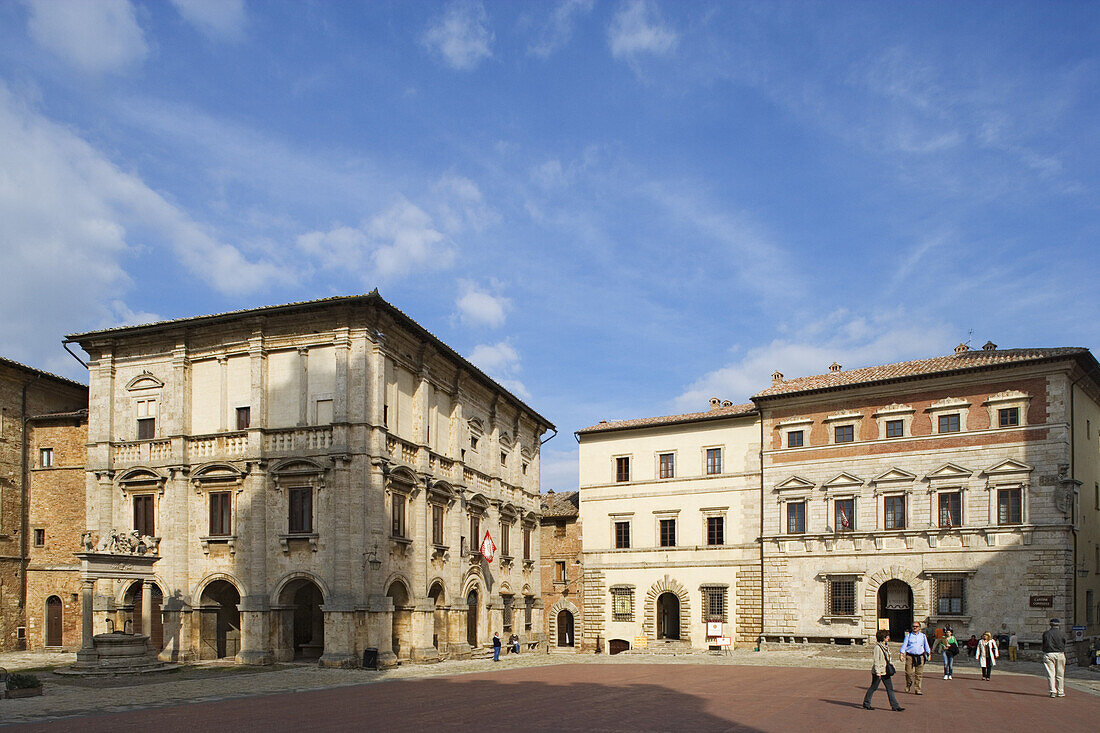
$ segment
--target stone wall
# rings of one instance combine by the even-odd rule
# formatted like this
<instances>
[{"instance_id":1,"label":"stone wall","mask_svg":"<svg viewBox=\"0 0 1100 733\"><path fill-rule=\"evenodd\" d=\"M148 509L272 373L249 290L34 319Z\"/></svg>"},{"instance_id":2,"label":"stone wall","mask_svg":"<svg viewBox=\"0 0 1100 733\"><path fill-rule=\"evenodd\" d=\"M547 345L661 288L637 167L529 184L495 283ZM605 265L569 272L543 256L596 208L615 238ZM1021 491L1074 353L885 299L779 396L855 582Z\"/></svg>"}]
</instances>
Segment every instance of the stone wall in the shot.
<instances>
[{"instance_id":1,"label":"stone wall","mask_svg":"<svg viewBox=\"0 0 1100 733\"><path fill-rule=\"evenodd\" d=\"M539 532L541 563L542 600L545 609L544 632L548 644L553 647L558 645L557 622L558 612L565 610L574 615L574 647L579 651L594 651L594 646L590 645L585 630L585 600L581 523L576 517L544 517L541 521ZM566 565L566 583L556 582L554 565L563 561Z\"/></svg>"}]
</instances>

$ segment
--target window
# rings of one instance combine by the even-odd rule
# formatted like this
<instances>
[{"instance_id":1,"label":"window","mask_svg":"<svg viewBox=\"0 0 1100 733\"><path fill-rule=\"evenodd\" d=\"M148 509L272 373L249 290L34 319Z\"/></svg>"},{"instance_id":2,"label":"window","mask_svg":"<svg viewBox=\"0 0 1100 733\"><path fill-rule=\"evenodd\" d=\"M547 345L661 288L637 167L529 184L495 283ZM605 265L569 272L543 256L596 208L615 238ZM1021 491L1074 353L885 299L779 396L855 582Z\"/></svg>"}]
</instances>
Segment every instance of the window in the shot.
<instances>
[{"instance_id":1,"label":"window","mask_svg":"<svg viewBox=\"0 0 1100 733\"><path fill-rule=\"evenodd\" d=\"M146 440L154 438L155 434L156 410L156 399L142 399L136 401L137 431L137 439L142 440Z\"/></svg>"},{"instance_id":2,"label":"window","mask_svg":"<svg viewBox=\"0 0 1100 733\"><path fill-rule=\"evenodd\" d=\"M476 451L478 447L478 437L474 435L471 435L470 440L470 449Z\"/></svg>"},{"instance_id":3,"label":"window","mask_svg":"<svg viewBox=\"0 0 1100 733\"><path fill-rule=\"evenodd\" d=\"M723 622L727 621L726 607L727 588L723 587L714 586L716 587L703 587L702 591L703 595L703 622Z\"/></svg>"},{"instance_id":4,"label":"window","mask_svg":"<svg viewBox=\"0 0 1100 733\"><path fill-rule=\"evenodd\" d=\"M707 544L711 546L717 546L724 545L724 517L718 516L706 517L707 533Z\"/></svg>"},{"instance_id":5,"label":"window","mask_svg":"<svg viewBox=\"0 0 1100 733\"><path fill-rule=\"evenodd\" d=\"M792 534L804 533L806 528L805 519L806 521L805 513L806 505L803 500L798 502L790 502L786 503L787 533Z\"/></svg>"},{"instance_id":6,"label":"window","mask_svg":"<svg viewBox=\"0 0 1100 733\"><path fill-rule=\"evenodd\" d=\"M851 531L855 530L855 522L854 499L851 498L847 499L839 499L834 502L835 522L834 526L838 532Z\"/></svg>"},{"instance_id":7,"label":"window","mask_svg":"<svg viewBox=\"0 0 1100 733\"><path fill-rule=\"evenodd\" d=\"M999 427L1011 427L1020 425L1019 407L1014 407L1010 408L1003 408L998 410L998 421Z\"/></svg>"},{"instance_id":8,"label":"window","mask_svg":"<svg viewBox=\"0 0 1100 733\"><path fill-rule=\"evenodd\" d=\"M952 414L942 415L938 417L938 433L952 433L960 431L960 416L957 412Z\"/></svg>"},{"instance_id":9,"label":"window","mask_svg":"<svg viewBox=\"0 0 1100 733\"><path fill-rule=\"evenodd\" d=\"M628 482L630 479L630 457L618 457L616 460L616 482Z\"/></svg>"},{"instance_id":10,"label":"window","mask_svg":"<svg viewBox=\"0 0 1100 733\"><path fill-rule=\"evenodd\" d=\"M615 543L615 549L630 549L630 521L617 521L614 523Z\"/></svg>"},{"instance_id":11,"label":"window","mask_svg":"<svg viewBox=\"0 0 1100 733\"><path fill-rule=\"evenodd\" d=\"M787 447L800 447L804 445L804 431L799 430L797 431L791 431L787 433Z\"/></svg>"},{"instance_id":12,"label":"window","mask_svg":"<svg viewBox=\"0 0 1100 733\"><path fill-rule=\"evenodd\" d=\"M34 547L44 547L45 543L45 529L41 528L35 528L33 531L33 541Z\"/></svg>"},{"instance_id":13,"label":"window","mask_svg":"<svg viewBox=\"0 0 1100 733\"><path fill-rule=\"evenodd\" d=\"M523 559L527 561L531 560L531 529L525 526L523 530Z\"/></svg>"},{"instance_id":14,"label":"window","mask_svg":"<svg viewBox=\"0 0 1100 733\"><path fill-rule=\"evenodd\" d=\"M502 556L506 557L510 556L510 525L502 521L500 531L501 540L500 545L500 552Z\"/></svg>"},{"instance_id":15,"label":"window","mask_svg":"<svg viewBox=\"0 0 1100 733\"><path fill-rule=\"evenodd\" d=\"M633 589L628 587L611 587L612 603L612 611L613 621L623 621L628 622L633 621Z\"/></svg>"},{"instance_id":16,"label":"window","mask_svg":"<svg viewBox=\"0 0 1100 733\"><path fill-rule=\"evenodd\" d=\"M209 523L209 536L231 536L231 492L211 492L209 496L209 506L210 510Z\"/></svg>"},{"instance_id":17,"label":"window","mask_svg":"<svg viewBox=\"0 0 1100 733\"><path fill-rule=\"evenodd\" d=\"M1018 524L1022 523L1022 513L1021 490L1017 488L1015 489L1002 489L997 492L998 500L998 524Z\"/></svg>"},{"instance_id":18,"label":"window","mask_svg":"<svg viewBox=\"0 0 1100 733\"><path fill-rule=\"evenodd\" d=\"M1090 625L1095 623L1094 591L1090 589L1091 590L1086 590L1086 624Z\"/></svg>"},{"instance_id":19,"label":"window","mask_svg":"<svg viewBox=\"0 0 1100 733\"><path fill-rule=\"evenodd\" d=\"M437 504L432 504L432 543L441 547L444 543L444 506Z\"/></svg>"},{"instance_id":20,"label":"window","mask_svg":"<svg viewBox=\"0 0 1100 733\"><path fill-rule=\"evenodd\" d=\"M471 552L476 553L479 551L479 546L481 541L480 528L480 515L473 513L469 517L470 540L471 544L470 548Z\"/></svg>"},{"instance_id":21,"label":"window","mask_svg":"<svg viewBox=\"0 0 1100 733\"><path fill-rule=\"evenodd\" d=\"M503 617L502 622L504 631L509 633L512 629L513 619L513 602L514 596L511 594L501 594L503 609Z\"/></svg>"},{"instance_id":22,"label":"window","mask_svg":"<svg viewBox=\"0 0 1100 733\"><path fill-rule=\"evenodd\" d=\"M524 622L525 630L530 631L532 627L533 610L535 599L533 596L524 596Z\"/></svg>"},{"instance_id":23,"label":"window","mask_svg":"<svg viewBox=\"0 0 1100 733\"><path fill-rule=\"evenodd\" d=\"M522 462L521 467L521 473L526 476L528 469L528 463L526 462Z\"/></svg>"},{"instance_id":24,"label":"window","mask_svg":"<svg viewBox=\"0 0 1100 733\"><path fill-rule=\"evenodd\" d=\"M289 533L309 533L313 532L312 513L312 488L291 488L289 492L289 506L288 529Z\"/></svg>"},{"instance_id":25,"label":"window","mask_svg":"<svg viewBox=\"0 0 1100 733\"><path fill-rule=\"evenodd\" d=\"M154 496L150 494L133 495L133 503L134 519L133 528L142 536L155 536L154 505Z\"/></svg>"},{"instance_id":26,"label":"window","mask_svg":"<svg viewBox=\"0 0 1100 733\"><path fill-rule=\"evenodd\" d=\"M566 571L566 561L555 561L555 569L554 582L559 583L565 583L567 578Z\"/></svg>"},{"instance_id":27,"label":"window","mask_svg":"<svg viewBox=\"0 0 1100 733\"><path fill-rule=\"evenodd\" d=\"M236 407L236 430L247 430L250 426L250 407L246 406L244 407Z\"/></svg>"},{"instance_id":28,"label":"window","mask_svg":"<svg viewBox=\"0 0 1100 733\"><path fill-rule=\"evenodd\" d=\"M706 474L711 475L722 474L722 453L721 448L711 448L706 450Z\"/></svg>"},{"instance_id":29,"label":"window","mask_svg":"<svg viewBox=\"0 0 1100 733\"><path fill-rule=\"evenodd\" d=\"M834 442L839 443L854 442L854 425L842 425L834 427Z\"/></svg>"},{"instance_id":30,"label":"window","mask_svg":"<svg viewBox=\"0 0 1100 733\"><path fill-rule=\"evenodd\" d=\"M384 405L383 410L383 425L388 428L388 405Z\"/></svg>"},{"instance_id":31,"label":"window","mask_svg":"<svg viewBox=\"0 0 1100 733\"><path fill-rule=\"evenodd\" d=\"M885 424L887 438L904 437L904 420L888 420Z\"/></svg>"},{"instance_id":32,"label":"window","mask_svg":"<svg viewBox=\"0 0 1100 733\"><path fill-rule=\"evenodd\" d=\"M674 477L674 454L671 453L659 454L659 477L663 479Z\"/></svg>"},{"instance_id":33,"label":"window","mask_svg":"<svg viewBox=\"0 0 1100 733\"><path fill-rule=\"evenodd\" d=\"M827 607L830 616L856 616L856 580L852 578L829 578L827 585Z\"/></svg>"},{"instance_id":34,"label":"window","mask_svg":"<svg viewBox=\"0 0 1100 733\"><path fill-rule=\"evenodd\" d=\"M956 527L961 525L961 491L940 493L938 498L939 508L939 526L946 528Z\"/></svg>"},{"instance_id":35,"label":"window","mask_svg":"<svg viewBox=\"0 0 1100 733\"><path fill-rule=\"evenodd\" d=\"M905 496L888 496L884 498L884 525L886 529L904 529L906 525L905 508Z\"/></svg>"},{"instance_id":36,"label":"window","mask_svg":"<svg viewBox=\"0 0 1100 733\"><path fill-rule=\"evenodd\" d=\"M965 576L944 576L935 576L934 581L935 606L937 614L943 616L960 616L966 613Z\"/></svg>"},{"instance_id":37,"label":"window","mask_svg":"<svg viewBox=\"0 0 1100 733\"><path fill-rule=\"evenodd\" d=\"M500 453L500 466L506 466L507 462L508 454L502 450Z\"/></svg>"},{"instance_id":38,"label":"window","mask_svg":"<svg viewBox=\"0 0 1100 733\"><path fill-rule=\"evenodd\" d=\"M41 448L39 453L40 455L40 467L44 468L53 467L53 448Z\"/></svg>"},{"instance_id":39,"label":"window","mask_svg":"<svg viewBox=\"0 0 1100 733\"><path fill-rule=\"evenodd\" d=\"M405 514L406 502L406 498L403 494L392 493L391 516L391 534L393 537L404 538L406 521Z\"/></svg>"},{"instance_id":40,"label":"window","mask_svg":"<svg viewBox=\"0 0 1100 733\"><path fill-rule=\"evenodd\" d=\"M659 519L659 542L661 547L672 547L676 546L676 519Z\"/></svg>"}]
</instances>

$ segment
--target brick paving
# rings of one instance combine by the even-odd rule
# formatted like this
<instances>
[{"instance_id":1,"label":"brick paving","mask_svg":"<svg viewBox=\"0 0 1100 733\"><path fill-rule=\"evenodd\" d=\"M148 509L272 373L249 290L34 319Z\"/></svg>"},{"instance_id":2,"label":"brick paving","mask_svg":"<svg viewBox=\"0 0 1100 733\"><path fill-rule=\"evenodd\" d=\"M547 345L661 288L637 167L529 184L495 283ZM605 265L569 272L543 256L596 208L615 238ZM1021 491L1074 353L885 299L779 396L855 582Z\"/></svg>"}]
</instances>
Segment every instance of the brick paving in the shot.
<instances>
[{"instance_id":1,"label":"brick paving","mask_svg":"<svg viewBox=\"0 0 1100 733\"><path fill-rule=\"evenodd\" d=\"M1072 668L1067 699L1050 700L1038 664L1026 662L998 667L990 684L979 681L977 669L962 663L953 681L944 681L930 665L923 697L900 695L905 713L866 712L858 707L868 680L867 663L860 649L839 657L831 650L737 651L731 658L701 654L661 657L531 654L505 658L497 665L483 659L404 667L386 672L323 669L302 665L255 668L232 666L189 667L175 674L87 681L44 674L46 696L0 702L0 724L18 724L10 730L105 730L150 723L165 731L232 719L238 730L279 730L308 725L318 730L364 729L421 731L426 726L438 727L443 714L448 727L479 724L492 728L582 730L791 730L813 726L824 730L874 729L887 725L896 730L943 729L945 709L962 725L970 725L979 710L985 723L1009 730L1036 727L1069 731L1095 729L1100 717L1100 674ZM875 705L886 708L886 697L879 691ZM0 663L15 668L7 654Z\"/></svg>"}]
</instances>

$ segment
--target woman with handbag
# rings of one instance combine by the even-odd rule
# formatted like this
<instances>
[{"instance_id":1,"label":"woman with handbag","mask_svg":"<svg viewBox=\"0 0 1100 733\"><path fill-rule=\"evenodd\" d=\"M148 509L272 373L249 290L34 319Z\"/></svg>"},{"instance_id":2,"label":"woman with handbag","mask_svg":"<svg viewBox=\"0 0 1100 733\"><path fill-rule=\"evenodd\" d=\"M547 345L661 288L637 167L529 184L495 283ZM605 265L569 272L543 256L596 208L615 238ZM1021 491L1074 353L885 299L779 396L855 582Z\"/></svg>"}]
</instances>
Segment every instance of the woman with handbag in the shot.
<instances>
[{"instance_id":1,"label":"woman with handbag","mask_svg":"<svg viewBox=\"0 0 1100 733\"><path fill-rule=\"evenodd\" d=\"M944 669L944 679L949 680L953 678L953 661L955 656L959 653L960 649L958 641L950 627L945 627L943 635L936 641L936 647L942 652Z\"/></svg>"},{"instance_id":2,"label":"woman with handbag","mask_svg":"<svg viewBox=\"0 0 1100 733\"><path fill-rule=\"evenodd\" d=\"M999 650L996 642L989 632L985 632L979 642L977 650L977 659L982 671L982 680L989 680L991 675L992 668L996 665L996 660L999 656Z\"/></svg>"},{"instance_id":3,"label":"woman with handbag","mask_svg":"<svg viewBox=\"0 0 1100 733\"><path fill-rule=\"evenodd\" d=\"M871 703L872 696L881 684L885 687L892 710L897 711L905 710L897 702L894 692L891 678L896 671L890 660L890 653L888 647L889 632L885 630L879 630L876 635L876 643L873 648L872 680L863 702L863 708L873 710Z\"/></svg>"}]
</instances>

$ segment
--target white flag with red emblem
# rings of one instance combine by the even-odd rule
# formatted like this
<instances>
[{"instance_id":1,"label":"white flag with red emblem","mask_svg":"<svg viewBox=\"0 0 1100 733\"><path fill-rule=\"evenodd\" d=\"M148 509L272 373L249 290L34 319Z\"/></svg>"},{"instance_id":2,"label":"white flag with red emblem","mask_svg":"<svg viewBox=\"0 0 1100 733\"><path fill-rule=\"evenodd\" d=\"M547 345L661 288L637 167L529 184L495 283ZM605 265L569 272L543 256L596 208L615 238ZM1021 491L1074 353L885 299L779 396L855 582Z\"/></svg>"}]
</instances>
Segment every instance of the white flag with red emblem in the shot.
<instances>
[{"instance_id":1,"label":"white flag with red emblem","mask_svg":"<svg viewBox=\"0 0 1100 733\"><path fill-rule=\"evenodd\" d=\"M486 531L483 539L480 545L480 553L489 564L493 561L497 548L488 531Z\"/></svg>"}]
</instances>

